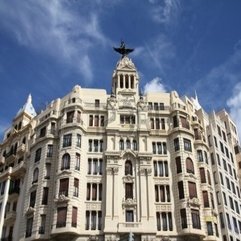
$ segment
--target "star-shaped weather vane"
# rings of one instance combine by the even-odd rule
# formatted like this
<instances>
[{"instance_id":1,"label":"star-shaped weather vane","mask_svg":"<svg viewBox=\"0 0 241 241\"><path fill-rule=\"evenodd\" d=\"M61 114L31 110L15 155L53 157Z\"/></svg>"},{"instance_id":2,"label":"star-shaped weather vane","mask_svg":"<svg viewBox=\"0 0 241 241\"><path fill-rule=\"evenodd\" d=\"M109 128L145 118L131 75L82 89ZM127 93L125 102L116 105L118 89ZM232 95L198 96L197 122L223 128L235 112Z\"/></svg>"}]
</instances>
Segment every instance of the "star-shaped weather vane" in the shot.
<instances>
[{"instance_id":1,"label":"star-shaped weather vane","mask_svg":"<svg viewBox=\"0 0 241 241\"><path fill-rule=\"evenodd\" d=\"M130 53L134 51L134 49L126 48L125 45L124 41L122 40L119 48L117 48L113 47L114 50L122 55L122 59L125 55L126 56Z\"/></svg>"}]
</instances>

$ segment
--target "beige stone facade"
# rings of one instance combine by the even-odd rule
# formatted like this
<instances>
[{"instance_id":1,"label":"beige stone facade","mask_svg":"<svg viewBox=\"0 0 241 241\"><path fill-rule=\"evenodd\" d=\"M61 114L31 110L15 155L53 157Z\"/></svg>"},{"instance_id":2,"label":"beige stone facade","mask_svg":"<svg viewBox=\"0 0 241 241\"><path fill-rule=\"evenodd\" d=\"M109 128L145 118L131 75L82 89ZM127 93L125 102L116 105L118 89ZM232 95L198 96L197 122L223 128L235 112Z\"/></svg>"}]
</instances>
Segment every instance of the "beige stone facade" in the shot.
<instances>
[{"instance_id":1,"label":"beige stone facade","mask_svg":"<svg viewBox=\"0 0 241 241\"><path fill-rule=\"evenodd\" d=\"M12 127L7 131L0 148L0 234L3 240L73 240L77 241L98 240L127 240L130 232L134 234L134 240L180 241L213 240L241 241L241 218L240 179L238 174L239 154L238 138L235 125L225 111L208 115L199 104L197 98L179 97L175 91L168 93L149 93L143 96L139 92L139 77L133 62L125 55L117 64L112 77L112 95L107 94L105 90L82 88L76 85L71 92L63 98L52 101L38 116L32 106L30 98L14 119Z\"/></svg>"}]
</instances>

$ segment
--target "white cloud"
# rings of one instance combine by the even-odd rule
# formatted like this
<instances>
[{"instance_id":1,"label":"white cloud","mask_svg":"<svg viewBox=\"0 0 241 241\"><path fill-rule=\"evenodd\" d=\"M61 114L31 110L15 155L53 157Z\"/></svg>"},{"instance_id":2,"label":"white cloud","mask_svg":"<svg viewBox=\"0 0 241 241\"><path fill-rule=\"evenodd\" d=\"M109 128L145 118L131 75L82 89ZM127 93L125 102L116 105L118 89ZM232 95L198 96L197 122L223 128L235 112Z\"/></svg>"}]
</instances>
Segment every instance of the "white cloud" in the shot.
<instances>
[{"instance_id":1,"label":"white cloud","mask_svg":"<svg viewBox=\"0 0 241 241\"><path fill-rule=\"evenodd\" d=\"M165 87L161 82L161 78L157 77L155 77L155 78L151 80L152 81L146 83L144 87L144 94L146 94L152 92L166 92L166 88Z\"/></svg>"},{"instance_id":2,"label":"white cloud","mask_svg":"<svg viewBox=\"0 0 241 241\"><path fill-rule=\"evenodd\" d=\"M241 137L241 102L241 83L237 83L233 90L233 94L227 101L227 105L230 109L230 114L232 118L236 124L238 129L239 137Z\"/></svg>"},{"instance_id":3,"label":"white cloud","mask_svg":"<svg viewBox=\"0 0 241 241\"><path fill-rule=\"evenodd\" d=\"M78 69L83 76L85 81L91 81L92 77L91 61L89 57L89 50L94 45L104 46L109 41L100 30L100 28L97 14L93 11L86 12L85 14L77 13L78 2L69 3L68 1L56 0L47 1L43 0L33 1L29 0L23 1L13 0L11 1L3 1L0 6L0 26L13 34L19 44L51 56L57 60L68 64Z\"/></svg>"},{"instance_id":4,"label":"white cloud","mask_svg":"<svg viewBox=\"0 0 241 241\"><path fill-rule=\"evenodd\" d=\"M169 61L173 59L175 56L175 50L174 46L168 39L165 35L161 34L162 35L159 35L149 43L145 46L147 50L146 52L148 55L148 64L152 63L156 65L159 69L162 74L164 73L164 69L171 66L169 66Z\"/></svg>"},{"instance_id":5,"label":"white cloud","mask_svg":"<svg viewBox=\"0 0 241 241\"><path fill-rule=\"evenodd\" d=\"M172 23L175 23L180 13L181 5L179 1L180 0L149 0L149 1L153 6L154 4L153 8L151 12L151 16L154 21L161 24L165 24L168 25Z\"/></svg>"}]
</instances>

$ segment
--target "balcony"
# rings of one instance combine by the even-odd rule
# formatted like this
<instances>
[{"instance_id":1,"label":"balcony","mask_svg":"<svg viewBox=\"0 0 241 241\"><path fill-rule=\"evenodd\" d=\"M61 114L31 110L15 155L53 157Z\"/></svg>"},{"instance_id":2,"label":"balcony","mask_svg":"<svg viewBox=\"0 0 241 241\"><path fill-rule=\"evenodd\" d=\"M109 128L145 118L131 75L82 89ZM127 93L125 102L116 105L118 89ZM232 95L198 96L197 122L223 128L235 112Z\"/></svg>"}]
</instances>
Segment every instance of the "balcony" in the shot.
<instances>
[{"instance_id":1,"label":"balcony","mask_svg":"<svg viewBox=\"0 0 241 241\"><path fill-rule=\"evenodd\" d=\"M16 166L12 168L11 176L20 176L24 175L26 170L26 166L24 162L25 161L21 161L21 162L16 165Z\"/></svg>"},{"instance_id":2,"label":"balcony","mask_svg":"<svg viewBox=\"0 0 241 241\"><path fill-rule=\"evenodd\" d=\"M11 223L15 221L16 217L16 212L15 211L11 211L6 213L5 223Z\"/></svg>"},{"instance_id":3,"label":"balcony","mask_svg":"<svg viewBox=\"0 0 241 241\"><path fill-rule=\"evenodd\" d=\"M15 187L10 189L9 190L9 199L16 199L19 195L20 191L20 187Z\"/></svg>"},{"instance_id":4,"label":"balcony","mask_svg":"<svg viewBox=\"0 0 241 241\"><path fill-rule=\"evenodd\" d=\"M61 125L62 128L67 127L73 126L78 125L76 126L83 125L83 120L80 118L66 119L67 118L63 119L62 118Z\"/></svg>"},{"instance_id":5,"label":"balcony","mask_svg":"<svg viewBox=\"0 0 241 241\"><path fill-rule=\"evenodd\" d=\"M20 144L22 145L18 146L17 150L17 154L21 155L20 156L25 152L26 148L25 144Z\"/></svg>"},{"instance_id":6,"label":"balcony","mask_svg":"<svg viewBox=\"0 0 241 241\"><path fill-rule=\"evenodd\" d=\"M128 207L133 207L137 205L137 203L136 199L130 198L126 198L128 199L123 199L122 202L122 206L123 208Z\"/></svg>"},{"instance_id":7,"label":"balcony","mask_svg":"<svg viewBox=\"0 0 241 241\"><path fill-rule=\"evenodd\" d=\"M15 160L16 156L16 153L15 153L11 151L9 152L5 155L5 161L11 162Z\"/></svg>"},{"instance_id":8,"label":"balcony","mask_svg":"<svg viewBox=\"0 0 241 241\"><path fill-rule=\"evenodd\" d=\"M124 232L128 233L130 232L130 228L132 232L137 232L141 230L142 228L142 224L138 222L125 222L121 223L118 223L118 232Z\"/></svg>"}]
</instances>

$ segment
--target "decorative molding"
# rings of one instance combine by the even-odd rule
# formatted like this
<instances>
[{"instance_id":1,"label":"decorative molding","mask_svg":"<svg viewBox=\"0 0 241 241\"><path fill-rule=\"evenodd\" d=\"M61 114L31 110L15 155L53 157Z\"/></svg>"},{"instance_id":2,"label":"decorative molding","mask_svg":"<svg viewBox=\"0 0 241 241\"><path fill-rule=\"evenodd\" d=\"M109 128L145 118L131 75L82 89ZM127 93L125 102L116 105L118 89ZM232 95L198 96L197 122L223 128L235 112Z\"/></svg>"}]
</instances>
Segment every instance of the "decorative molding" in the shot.
<instances>
[{"instance_id":1,"label":"decorative molding","mask_svg":"<svg viewBox=\"0 0 241 241\"><path fill-rule=\"evenodd\" d=\"M123 182L126 183L133 183L134 181L134 177L130 175L125 176L123 178Z\"/></svg>"},{"instance_id":2,"label":"decorative molding","mask_svg":"<svg viewBox=\"0 0 241 241\"><path fill-rule=\"evenodd\" d=\"M55 200L56 203L60 203L67 202L71 199L67 197L63 194L60 194Z\"/></svg>"},{"instance_id":3,"label":"decorative molding","mask_svg":"<svg viewBox=\"0 0 241 241\"><path fill-rule=\"evenodd\" d=\"M123 209L127 207L132 207L136 208L137 203L136 199L133 199L129 198L127 199L123 199L122 202L122 207Z\"/></svg>"}]
</instances>

